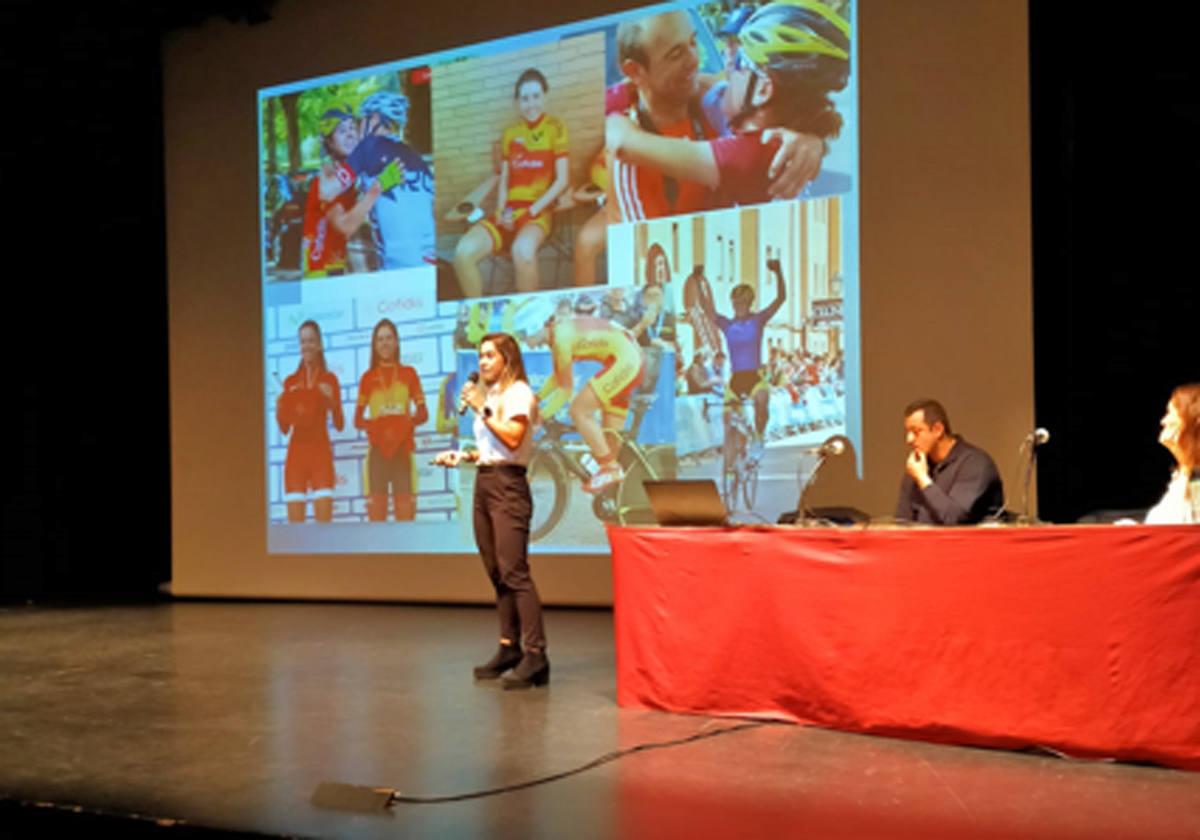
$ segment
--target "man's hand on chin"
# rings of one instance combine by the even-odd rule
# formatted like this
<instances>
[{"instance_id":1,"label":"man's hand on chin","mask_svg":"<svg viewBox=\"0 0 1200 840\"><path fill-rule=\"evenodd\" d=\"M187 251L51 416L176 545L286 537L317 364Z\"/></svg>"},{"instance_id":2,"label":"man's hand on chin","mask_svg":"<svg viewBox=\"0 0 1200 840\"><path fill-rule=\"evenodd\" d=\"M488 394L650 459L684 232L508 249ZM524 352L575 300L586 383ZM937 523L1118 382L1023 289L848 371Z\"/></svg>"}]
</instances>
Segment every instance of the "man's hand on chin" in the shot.
<instances>
[{"instance_id":1,"label":"man's hand on chin","mask_svg":"<svg viewBox=\"0 0 1200 840\"><path fill-rule=\"evenodd\" d=\"M928 461L925 453L918 450L913 450L906 461L906 470L920 488L924 489L932 483L929 476Z\"/></svg>"}]
</instances>

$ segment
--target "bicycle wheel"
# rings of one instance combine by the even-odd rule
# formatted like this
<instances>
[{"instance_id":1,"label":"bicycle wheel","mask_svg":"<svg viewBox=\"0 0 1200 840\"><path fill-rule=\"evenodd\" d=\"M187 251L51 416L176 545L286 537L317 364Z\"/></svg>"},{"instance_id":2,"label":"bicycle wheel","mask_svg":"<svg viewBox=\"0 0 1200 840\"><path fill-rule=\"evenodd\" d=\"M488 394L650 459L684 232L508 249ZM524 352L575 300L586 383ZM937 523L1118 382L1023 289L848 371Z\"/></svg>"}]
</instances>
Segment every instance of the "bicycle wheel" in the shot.
<instances>
[{"instance_id":1,"label":"bicycle wheel","mask_svg":"<svg viewBox=\"0 0 1200 840\"><path fill-rule=\"evenodd\" d=\"M742 475L741 486L746 511L753 511L758 487L759 467L758 463L747 458L742 460Z\"/></svg>"},{"instance_id":2,"label":"bicycle wheel","mask_svg":"<svg viewBox=\"0 0 1200 840\"><path fill-rule=\"evenodd\" d=\"M738 507L740 483L739 479L740 471L739 465L742 435L733 426L727 426L725 437L722 447L721 492L723 502L728 510L732 512Z\"/></svg>"},{"instance_id":3,"label":"bicycle wheel","mask_svg":"<svg viewBox=\"0 0 1200 840\"><path fill-rule=\"evenodd\" d=\"M527 479L529 483L533 505L533 518L530 524L530 538L531 542L540 540L551 532L560 521L566 509L570 493L570 485L562 465L554 454L541 451L535 451L527 468Z\"/></svg>"},{"instance_id":4,"label":"bicycle wheel","mask_svg":"<svg viewBox=\"0 0 1200 840\"><path fill-rule=\"evenodd\" d=\"M644 486L644 481L674 478L677 472L677 460L674 446L665 444L642 448L636 444L626 444L621 455L625 476L617 490L617 521L623 525L654 524L655 520Z\"/></svg>"}]
</instances>

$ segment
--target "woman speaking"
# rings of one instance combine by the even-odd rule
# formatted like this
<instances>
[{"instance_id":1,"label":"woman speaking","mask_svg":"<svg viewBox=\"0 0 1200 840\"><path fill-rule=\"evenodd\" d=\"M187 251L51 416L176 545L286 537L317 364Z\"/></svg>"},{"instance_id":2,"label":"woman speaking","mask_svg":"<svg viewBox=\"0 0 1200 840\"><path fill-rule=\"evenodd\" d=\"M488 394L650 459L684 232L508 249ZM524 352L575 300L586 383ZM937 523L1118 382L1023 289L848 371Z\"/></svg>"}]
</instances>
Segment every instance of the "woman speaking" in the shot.
<instances>
[{"instance_id":1,"label":"woman speaking","mask_svg":"<svg viewBox=\"0 0 1200 840\"><path fill-rule=\"evenodd\" d=\"M502 682L505 689L519 689L548 683L550 672L539 597L528 566L528 545L532 503L525 472L532 452L532 427L537 418L537 404L527 379L519 346L513 337L504 333L485 334L479 346L480 383L468 382L462 390L461 401L475 412L474 431L477 447L473 452L451 451L439 453L434 462L448 468L470 460L478 464L473 510L476 543L496 593L500 627L500 647L491 660L473 669L476 679L495 679L512 669Z\"/></svg>"}]
</instances>

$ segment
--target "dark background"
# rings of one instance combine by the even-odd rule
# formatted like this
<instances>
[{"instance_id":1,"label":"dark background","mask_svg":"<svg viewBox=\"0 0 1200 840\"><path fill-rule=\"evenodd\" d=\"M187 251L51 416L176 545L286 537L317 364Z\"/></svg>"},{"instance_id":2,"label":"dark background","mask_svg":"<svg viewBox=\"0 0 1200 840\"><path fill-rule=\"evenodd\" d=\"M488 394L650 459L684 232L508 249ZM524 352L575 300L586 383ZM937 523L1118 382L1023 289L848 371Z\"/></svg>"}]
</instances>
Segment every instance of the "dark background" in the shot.
<instances>
[{"instance_id":1,"label":"dark background","mask_svg":"<svg viewBox=\"0 0 1200 840\"><path fill-rule=\"evenodd\" d=\"M12 373L4 389L5 440L12 442L4 502L0 602L104 600L156 597L160 583L170 578L169 386L168 380L160 41L164 33L220 15L241 25L261 25L269 16L273 0L168 0L78 4L11 0L0 6L0 77L7 89L0 153L0 188L7 214L3 277ZM1114 38L1111 21L1068 3L1030 3L1035 384L1036 421L1053 432L1040 457L1038 484L1042 519L1066 523L1094 510L1150 507L1166 486L1172 459L1156 442L1159 420L1173 385L1200 379L1196 323L1200 304L1192 262L1200 179L1198 74L1186 28L1161 21L1151 38ZM135 426L142 445L134 457L120 444ZM994 369L979 376L1003 378L1008 371Z\"/></svg>"}]
</instances>

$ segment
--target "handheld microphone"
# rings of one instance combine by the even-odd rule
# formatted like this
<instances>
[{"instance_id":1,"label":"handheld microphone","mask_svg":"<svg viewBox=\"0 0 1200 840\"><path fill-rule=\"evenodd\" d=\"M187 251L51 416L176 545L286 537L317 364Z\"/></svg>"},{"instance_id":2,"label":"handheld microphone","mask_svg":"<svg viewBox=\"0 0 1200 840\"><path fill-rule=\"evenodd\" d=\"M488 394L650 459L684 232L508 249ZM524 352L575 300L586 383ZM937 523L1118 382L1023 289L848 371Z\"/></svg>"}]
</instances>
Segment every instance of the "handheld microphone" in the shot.
<instances>
[{"instance_id":1,"label":"handheld microphone","mask_svg":"<svg viewBox=\"0 0 1200 840\"><path fill-rule=\"evenodd\" d=\"M461 396L460 397L458 409L458 414L461 416L465 414L469 406ZM472 371L468 376L468 381L472 384L478 383L480 376L479 371Z\"/></svg>"}]
</instances>

